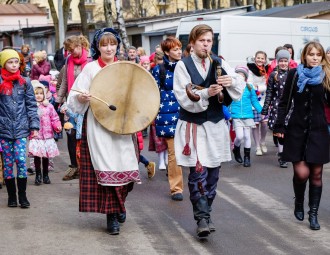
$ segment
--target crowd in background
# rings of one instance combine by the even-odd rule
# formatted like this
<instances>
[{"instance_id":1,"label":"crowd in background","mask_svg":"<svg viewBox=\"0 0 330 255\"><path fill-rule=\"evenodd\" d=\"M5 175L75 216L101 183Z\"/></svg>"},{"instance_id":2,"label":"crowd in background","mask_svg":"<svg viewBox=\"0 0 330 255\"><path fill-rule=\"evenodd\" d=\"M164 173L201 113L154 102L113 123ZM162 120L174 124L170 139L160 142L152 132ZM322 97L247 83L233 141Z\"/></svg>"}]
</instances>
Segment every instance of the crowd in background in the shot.
<instances>
[{"instance_id":1,"label":"crowd in background","mask_svg":"<svg viewBox=\"0 0 330 255\"><path fill-rule=\"evenodd\" d=\"M100 69L91 65L98 61L100 66L119 61L130 61L139 65L154 77L160 92L161 106L157 118L144 130L135 134L139 152L138 162L143 163L149 178L154 177L156 170L165 171L168 177L171 199L175 201L183 201L183 179L181 166L177 164L176 157L182 157L175 154L175 134L180 112L180 106L173 87L176 66L183 57L195 56L194 49L190 43L182 52L182 43L172 36L164 39L148 57L142 47L130 46L125 52L116 33L111 30L115 37L103 38L107 33L103 31L91 43L83 36L71 36L65 39L63 47L56 52L54 59L55 70L47 57L47 52L43 50L31 53L28 45L22 45L20 51L5 49L0 53L1 75L1 85L7 89L0 88L2 95L11 95L21 101L18 112L23 119L32 118L31 126L21 130L1 130L0 137L2 154L0 180L0 188L5 182L8 193L8 207L17 207L15 177L12 166L16 155L8 156L9 148L13 148L12 141L27 149L20 150L20 156L25 157L26 153L30 159L28 168L26 159L22 159L18 164L17 183L20 207L25 208L31 206L25 194L27 173L35 174L35 185L50 184L49 173L52 169L55 157L60 156L57 145L66 133L67 138L67 148L70 159L69 165L63 177L63 181L81 178L81 168L86 166L85 157L89 157L90 163L97 167L86 147L85 127L86 109L79 111L80 104L88 102L90 95L84 94L75 101L67 102L71 89L83 82L81 77L93 69L93 74ZM310 207L309 218L312 229L316 230L320 228L316 217L322 191L322 169L329 155L318 154L318 160L313 156L301 158L288 152L289 147L292 152L306 145L306 139L322 140L323 131L313 125L316 121L314 115L325 116L330 131L330 108L323 100L324 91L315 87L305 89L305 84L321 84L325 78L325 89L328 84L330 64L330 46L325 51L319 43L311 43L309 47L303 51L300 65L294 61L294 50L291 44L280 45L275 50L274 59L270 62L267 55L261 48L253 57L248 59L247 64L234 67L234 72L242 77L246 85L241 97L223 108L227 111L226 120L231 137L231 148L234 160L246 167L251 167L252 133L255 156L261 156L267 153L266 135L269 129L273 134L274 145L279 148L277 154L279 167L288 168L288 162L293 162L294 173L293 182L295 197L295 215L298 220L303 220L303 207L306 182L310 180L309 203ZM108 228L111 234L119 234L119 227L116 222L124 222L127 214L107 212ZM152 162L143 156L143 140L145 136L149 138L148 150L157 152L159 162ZM116 54L110 59L106 58L102 49L102 39L104 44L110 41L110 46L114 45ZM291 123L299 117L309 122L300 130L294 130ZM312 137L301 136L302 144L298 142L300 131L304 134L309 130L314 132ZM16 108L6 108L1 111L11 115ZM298 91L288 89L291 84L298 84ZM28 95L28 102L23 102L20 93ZM7 104L5 97L0 96L0 104ZM289 145L288 139L284 140L284 134L293 137ZM303 115L304 109L310 111L308 119ZM10 82L17 80L17 85L13 87L9 86ZM11 72L9 68L15 68L18 62L18 71ZM309 108L299 109L305 101ZM307 95L303 100L298 95L303 92ZM17 141L17 132L25 133ZM14 74L16 80L11 80L6 78ZM104 194L109 191L101 190L97 195ZM321 143L320 147L324 148L329 145ZM9 62L13 59L18 59L17 63ZM241 145L245 156L241 157ZM126 196L128 191L119 190ZM212 222L208 221L209 226L211 232ZM320 59L314 63L312 57ZM308 90L312 90L314 94L308 94ZM12 162L9 170L7 162ZM294 106L290 103L294 97ZM90 210L83 207L82 211ZM292 114L289 119L288 112ZM82 167L79 162L84 162Z\"/></svg>"}]
</instances>

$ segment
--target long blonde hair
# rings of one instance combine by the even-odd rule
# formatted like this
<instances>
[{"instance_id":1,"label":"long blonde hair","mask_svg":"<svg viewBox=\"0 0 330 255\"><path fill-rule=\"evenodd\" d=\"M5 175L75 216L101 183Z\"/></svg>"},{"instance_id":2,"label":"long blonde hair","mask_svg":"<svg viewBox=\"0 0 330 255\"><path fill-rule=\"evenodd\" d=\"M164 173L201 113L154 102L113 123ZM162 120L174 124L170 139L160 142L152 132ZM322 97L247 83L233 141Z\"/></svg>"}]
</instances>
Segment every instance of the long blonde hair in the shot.
<instances>
[{"instance_id":1,"label":"long blonde hair","mask_svg":"<svg viewBox=\"0 0 330 255\"><path fill-rule=\"evenodd\" d=\"M306 56L310 53L313 48L315 48L321 53L322 57L321 64L322 68L325 73L325 76L323 82L323 86L326 90L330 91L330 62L327 60L326 55L326 54L323 47L320 43L315 41L310 41L312 42L307 43L302 51L301 56L301 63L305 65L306 65Z\"/></svg>"}]
</instances>

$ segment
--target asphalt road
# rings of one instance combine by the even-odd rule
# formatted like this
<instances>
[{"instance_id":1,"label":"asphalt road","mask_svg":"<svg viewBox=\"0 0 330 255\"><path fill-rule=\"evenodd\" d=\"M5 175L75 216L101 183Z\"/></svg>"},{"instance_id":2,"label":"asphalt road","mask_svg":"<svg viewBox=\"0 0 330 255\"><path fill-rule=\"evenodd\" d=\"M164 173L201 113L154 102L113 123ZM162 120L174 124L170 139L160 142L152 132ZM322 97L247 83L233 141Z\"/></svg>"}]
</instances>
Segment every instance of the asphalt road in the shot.
<instances>
[{"instance_id":1,"label":"asphalt road","mask_svg":"<svg viewBox=\"0 0 330 255\"><path fill-rule=\"evenodd\" d=\"M222 254L226 255L283 254L330 254L330 200L329 195L330 165L325 165L323 195L319 212L320 231L310 231L306 213L304 222L300 222L295 219L293 213L292 167L282 169L278 167L275 147L268 135L268 154L259 157L252 155L252 168L245 168L232 161L222 165L221 178L218 184L218 194L213 206L212 217L217 229L207 240L202 241L195 237L196 225L193 218L187 185L187 169L184 170L184 200L180 202L170 200L167 178L164 171L157 171L155 177L149 181L144 165L140 164L141 175L143 183L134 187L127 200L127 221L121 228L120 236L112 236L105 233L106 223L105 215L78 212L79 180L61 181L69 161L64 139L59 142L61 156L55 159L56 170L50 174L52 185L34 186L34 176L30 176L28 182L28 198L31 204L31 209L7 208L7 195L5 187L0 192L0 250L2 254L35 254L108 254ZM143 155L157 162L157 155L144 149ZM307 213L308 209L306 200L304 209Z\"/></svg>"}]
</instances>

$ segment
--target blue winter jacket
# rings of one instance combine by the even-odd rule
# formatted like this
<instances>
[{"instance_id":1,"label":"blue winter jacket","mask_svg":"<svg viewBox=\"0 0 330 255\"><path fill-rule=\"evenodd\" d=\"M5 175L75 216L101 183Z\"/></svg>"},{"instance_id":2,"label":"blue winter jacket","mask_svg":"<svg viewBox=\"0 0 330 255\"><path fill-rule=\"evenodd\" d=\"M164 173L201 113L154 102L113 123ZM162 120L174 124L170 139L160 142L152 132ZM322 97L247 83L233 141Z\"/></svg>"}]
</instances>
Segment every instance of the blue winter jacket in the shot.
<instances>
[{"instance_id":1,"label":"blue winter jacket","mask_svg":"<svg viewBox=\"0 0 330 255\"><path fill-rule=\"evenodd\" d=\"M178 120L180 107L174 94L173 89L173 76L175 67L178 62L169 62L168 57L164 56L163 60L165 68L165 74L166 76L163 88L161 85L160 78L160 66L158 65L154 67L152 73L157 83L160 90L160 109L155 121L156 133L157 137L174 137L176 125Z\"/></svg>"},{"instance_id":2,"label":"blue winter jacket","mask_svg":"<svg viewBox=\"0 0 330 255\"><path fill-rule=\"evenodd\" d=\"M234 119L247 119L254 118L253 109L252 111L252 106L255 108L258 113L260 113L262 109L262 107L259 102L255 91L252 85L249 85L249 87L247 85L245 88L242 95L241 99L237 101L233 101L230 106L231 117ZM251 90L249 89L250 86Z\"/></svg>"},{"instance_id":3,"label":"blue winter jacket","mask_svg":"<svg viewBox=\"0 0 330 255\"><path fill-rule=\"evenodd\" d=\"M29 136L31 130L39 130L39 117L37 111L38 110L37 103L35 97L33 88L29 79L25 77L26 83L25 85L20 85L18 81L14 81L14 86L12 91L12 95L8 95L0 94L0 138L11 139L16 139L25 138ZM2 83L2 79L0 76L0 83Z\"/></svg>"}]
</instances>

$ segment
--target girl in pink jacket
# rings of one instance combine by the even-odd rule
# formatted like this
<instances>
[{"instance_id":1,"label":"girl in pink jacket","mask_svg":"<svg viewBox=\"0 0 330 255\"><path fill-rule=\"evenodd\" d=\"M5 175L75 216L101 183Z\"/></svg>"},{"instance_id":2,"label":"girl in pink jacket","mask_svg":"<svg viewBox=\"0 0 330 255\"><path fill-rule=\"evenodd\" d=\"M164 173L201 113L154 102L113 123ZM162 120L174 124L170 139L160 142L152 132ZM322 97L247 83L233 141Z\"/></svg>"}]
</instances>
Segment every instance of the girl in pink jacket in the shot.
<instances>
[{"instance_id":1,"label":"girl in pink jacket","mask_svg":"<svg viewBox=\"0 0 330 255\"><path fill-rule=\"evenodd\" d=\"M29 156L34 156L35 169L36 171L35 184L40 186L42 177L41 172L41 165L42 163L43 175L43 184L51 184L48 174L49 159L59 155L59 151L56 143L54 139L54 132L61 132L62 128L61 123L59 117L54 108L53 105L48 102L45 95L46 91L43 84L36 80L32 80L31 82L34 88L35 95L38 106L38 113L40 120L40 128L38 136L36 138L30 139L29 146Z\"/></svg>"}]
</instances>

